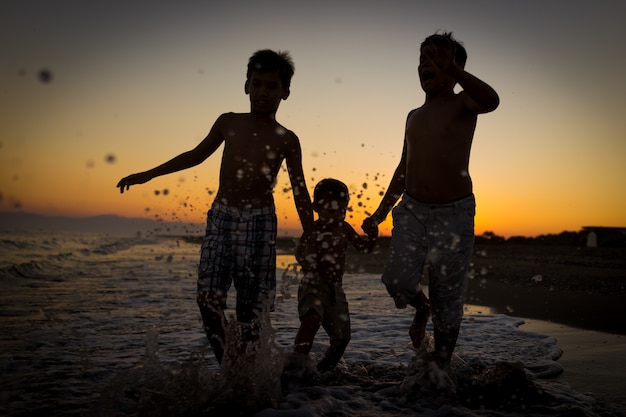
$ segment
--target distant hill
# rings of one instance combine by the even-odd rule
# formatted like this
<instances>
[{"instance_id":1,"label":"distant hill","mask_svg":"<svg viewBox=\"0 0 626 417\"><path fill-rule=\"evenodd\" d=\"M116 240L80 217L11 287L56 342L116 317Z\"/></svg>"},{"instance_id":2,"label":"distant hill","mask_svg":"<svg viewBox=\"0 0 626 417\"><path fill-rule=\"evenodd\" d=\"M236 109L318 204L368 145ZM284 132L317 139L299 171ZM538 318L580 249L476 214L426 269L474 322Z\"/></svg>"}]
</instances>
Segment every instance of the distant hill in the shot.
<instances>
[{"instance_id":1,"label":"distant hill","mask_svg":"<svg viewBox=\"0 0 626 417\"><path fill-rule=\"evenodd\" d=\"M59 216L47 216L29 213L17 212L0 212L0 231L40 230L45 231L71 231L104 233L114 235L132 235L149 233L162 234L202 234L205 226L197 224L166 222L140 218L129 218L113 215L106 215L78 218Z\"/></svg>"}]
</instances>

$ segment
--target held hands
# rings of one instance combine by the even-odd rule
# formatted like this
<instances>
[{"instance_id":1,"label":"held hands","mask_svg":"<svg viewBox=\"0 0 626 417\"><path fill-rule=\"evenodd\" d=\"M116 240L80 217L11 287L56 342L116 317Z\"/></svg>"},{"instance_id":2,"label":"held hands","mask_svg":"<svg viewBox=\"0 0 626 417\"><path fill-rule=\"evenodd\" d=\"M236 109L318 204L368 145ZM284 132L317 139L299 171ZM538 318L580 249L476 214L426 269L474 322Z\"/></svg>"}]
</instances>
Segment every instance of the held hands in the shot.
<instances>
[{"instance_id":1,"label":"held hands","mask_svg":"<svg viewBox=\"0 0 626 417\"><path fill-rule=\"evenodd\" d=\"M369 236L377 237L378 235L378 221L372 217L367 217L369 218L365 218L361 226L362 230Z\"/></svg>"},{"instance_id":2,"label":"held hands","mask_svg":"<svg viewBox=\"0 0 626 417\"><path fill-rule=\"evenodd\" d=\"M120 193L124 193L125 189L128 190L131 185L142 184L149 181L152 178L144 172L138 173L130 175L126 177L119 181L116 187L120 188Z\"/></svg>"}]
</instances>

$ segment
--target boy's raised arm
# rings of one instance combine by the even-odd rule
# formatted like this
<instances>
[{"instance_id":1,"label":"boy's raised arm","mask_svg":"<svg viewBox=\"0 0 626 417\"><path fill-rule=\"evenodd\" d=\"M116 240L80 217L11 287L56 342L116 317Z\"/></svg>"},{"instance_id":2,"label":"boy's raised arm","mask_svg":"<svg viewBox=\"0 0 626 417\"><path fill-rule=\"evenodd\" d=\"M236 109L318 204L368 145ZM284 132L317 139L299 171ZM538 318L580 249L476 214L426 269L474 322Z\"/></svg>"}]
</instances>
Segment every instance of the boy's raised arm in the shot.
<instances>
[{"instance_id":1,"label":"boy's raised arm","mask_svg":"<svg viewBox=\"0 0 626 417\"><path fill-rule=\"evenodd\" d=\"M450 66L449 72L455 79L462 88L464 93L472 100L465 101L469 109L478 114L491 112L497 108L499 104L499 97L495 90L489 85L475 76L467 72L460 66L454 64Z\"/></svg>"}]
</instances>

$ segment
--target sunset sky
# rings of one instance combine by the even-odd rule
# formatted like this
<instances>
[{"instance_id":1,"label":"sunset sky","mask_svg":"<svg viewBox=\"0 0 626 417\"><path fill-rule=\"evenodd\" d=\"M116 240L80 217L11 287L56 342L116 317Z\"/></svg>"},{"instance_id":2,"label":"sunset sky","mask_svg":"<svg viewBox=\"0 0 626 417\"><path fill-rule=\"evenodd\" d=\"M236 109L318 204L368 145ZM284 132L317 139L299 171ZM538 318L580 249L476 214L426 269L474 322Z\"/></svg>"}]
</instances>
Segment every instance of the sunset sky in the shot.
<instances>
[{"instance_id":1,"label":"sunset sky","mask_svg":"<svg viewBox=\"0 0 626 417\"><path fill-rule=\"evenodd\" d=\"M297 65L290 98L282 103L276 118L300 137L309 191L321 178L334 177L346 182L353 193L350 223L359 227L365 212L375 210L399 160L406 113L424 102L417 75L420 42L438 30L452 31L468 50L467 70L495 87L502 101L497 111L479 117L470 166L477 201L476 234L489 230L503 236L544 234L578 230L583 226L626 226L626 46L626 1L388 1L263 1L196 2L39 0L5 1L0 2L0 211L20 211L54 215L83 216L103 214L170 219L202 223L216 190L221 151L197 167L156 179L121 195L114 185L125 175L146 170L196 146L222 112L248 112L249 103L243 89L247 59L258 49L288 50ZM275 193L281 233L300 228L285 172L279 176ZM391 215L380 230L389 233Z\"/></svg>"}]
</instances>

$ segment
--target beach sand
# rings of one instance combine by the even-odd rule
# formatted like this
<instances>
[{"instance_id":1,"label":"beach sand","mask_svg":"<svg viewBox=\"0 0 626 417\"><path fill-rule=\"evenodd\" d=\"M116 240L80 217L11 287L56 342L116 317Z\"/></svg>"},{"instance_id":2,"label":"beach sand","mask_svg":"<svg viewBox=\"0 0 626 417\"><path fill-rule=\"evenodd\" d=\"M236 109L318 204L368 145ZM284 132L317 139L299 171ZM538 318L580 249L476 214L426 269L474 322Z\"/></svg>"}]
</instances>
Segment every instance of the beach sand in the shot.
<instances>
[{"instance_id":1,"label":"beach sand","mask_svg":"<svg viewBox=\"0 0 626 417\"><path fill-rule=\"evenodd\" d=\"M532 319L525 319L525 323L520 328L524 330L549 335L557 340L557 344L564 352L558 362L563 366L564 371L560 378L570 385L574 390L584 394L588 394L613 405L620 411L626 414L626 391L625 387L626 377L626 336L614 334L580 329L555 323Z\"/></svg>"}]
</instances>

